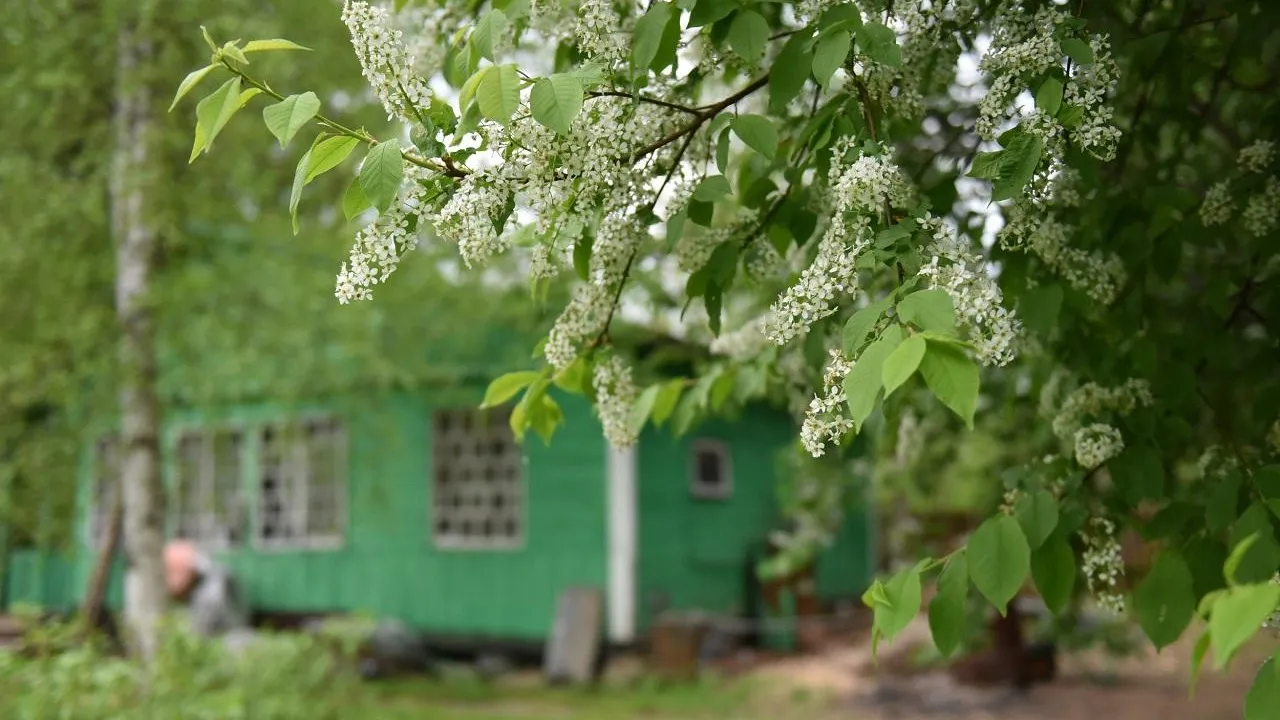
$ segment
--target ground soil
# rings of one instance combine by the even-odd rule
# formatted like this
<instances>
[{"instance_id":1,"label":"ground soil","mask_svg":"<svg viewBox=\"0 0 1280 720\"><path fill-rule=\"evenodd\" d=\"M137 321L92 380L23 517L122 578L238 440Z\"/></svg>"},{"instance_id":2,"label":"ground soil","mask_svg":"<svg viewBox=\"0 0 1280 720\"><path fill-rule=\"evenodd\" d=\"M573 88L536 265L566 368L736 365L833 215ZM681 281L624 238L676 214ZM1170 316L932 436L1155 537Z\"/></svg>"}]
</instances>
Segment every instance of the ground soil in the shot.
<instances>
[{"instance_id":1,"label":"ground soil","mask_svg":"<svg viewBox=\"0 0 1280 720\"><path fill-rule=\"evenodd\" d=\"M801 688L824 695L831 700L831 720L924 720L934 718L975 720L1240 720L1244 697L1262 660L1277 648L1277 636L1262 637L1243 650L1227 670L1218 674L1211 669L1212 658L1207 659L1193 698L1189 693L1190 656L1199 628L1189 630L1182 640L1158 654L1152 650L1126 659L1110 658L1100 651L1060 654L1058 678L1023 693L1005 689L980 689L956 685L944 671L902 673L905 656L929 641L927 623L920 617L889 648L881 647L879 668L871 662L870 649L865 639L848 639L809 656L770 660L747 672L777 688Z\"/></svg>"}]
</instances>

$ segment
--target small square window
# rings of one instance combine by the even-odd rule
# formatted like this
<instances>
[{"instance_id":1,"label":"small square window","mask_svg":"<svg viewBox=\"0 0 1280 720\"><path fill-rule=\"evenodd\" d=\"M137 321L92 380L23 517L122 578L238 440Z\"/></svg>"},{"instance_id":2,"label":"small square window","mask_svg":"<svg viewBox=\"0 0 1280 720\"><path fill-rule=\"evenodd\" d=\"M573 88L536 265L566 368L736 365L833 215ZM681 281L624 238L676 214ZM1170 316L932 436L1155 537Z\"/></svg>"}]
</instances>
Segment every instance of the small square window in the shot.
<instances>
[{"instance_id":1,"label":"small square window","mask_svg":"<svg viewBox=\"0 0 1280 720\"><path fill-rule=\"evenodd\" d=\"M484 411L469 408L436 410L432 443L431 507L434 542L441 548L490 550L520 548L523 542L523 455L508 422L508 410L500 408Z\"/></svg>"},{"instance_id":2,"label":"small square window","mask_svg":"<svg viewBox=\"0 0 1280 720\"><path fill-rule=\"evenodd\" d=\"M726 499L732 494L733 480L730 454L727 445L720 441L708 439L698 439L693 444L690 463L690 482L691 492L695 497L707 499Z\"/></svg>"}]
</instances>

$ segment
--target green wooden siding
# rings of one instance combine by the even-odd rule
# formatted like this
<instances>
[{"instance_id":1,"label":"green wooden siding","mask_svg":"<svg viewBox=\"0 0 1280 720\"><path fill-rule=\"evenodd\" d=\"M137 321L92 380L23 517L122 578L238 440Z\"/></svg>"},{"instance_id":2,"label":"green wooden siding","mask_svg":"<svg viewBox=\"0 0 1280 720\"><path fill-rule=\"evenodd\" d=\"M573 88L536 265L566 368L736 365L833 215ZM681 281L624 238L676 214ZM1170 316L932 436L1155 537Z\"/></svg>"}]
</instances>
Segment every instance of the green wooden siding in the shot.
<instances>
[{"instance_id":1,"label":"green wooden siding","mask_svg":"<svg viewBox=\"0 0 1280 720\"><path fill-rule=\"evenodd\" d=\"M480 388L422 398L400 394L376 402L336 403L331 407L346 420L349 441L348 526L342 546L325 550L261 550L250 545L219 554L233 568L254 606L280 611L353 611L400 618L431 632L538 639L548 632L559 592L568 585L606 586L606 510L605 444L589 406L579 398L560 398L567 419L549 448L534 436L526 440L524 544L519 548L492 550L435 548L430 532L431 412L434 407L476 406L483 394ZM231 423L250 428L264 422L286 418L294 411L320 412L320 407L286 409L264 405L238 408L221 416L174 412L165 426L170 443L181 428ZM257 439L252 437L246 446L244 476L252 507L256 502ZM92 563L78 563L81 587ZM251 509L251 527L256 527L257 509Z\"/></svg>"},{"instance_id":2,"label":"green wooden siding","mask_svg":"<svg viewBox=\"0 0 1280 720\"><path fill-rule=\"evenodd\" d=\"M663 605L672 608L695 608L719 612L741 611L745 593L748 556L754 546L761 545L778 520L775 493L775 454L795 436L787 419L754 410L737 422L707 421L688 437L673 439L668 432L646 430L640 445L637 495L639 499L639 557L637 627L642 630L650 626L654 610ZM728 499L697 499L690 491L690 456L695 439L712 438L728 444L732 464L733 492Z\"/></svg>"},{"instance_id":3,"label":"green wooden siding","mask_svg":"<svg viewBox=\"0 0 1280 720\"><path fill-rule=\"evenodd\" d=\"M769 533L780 525L776 491L778 453L794 441L796 429L788 417L755 407L735 422L707 421L688 437L673 440L667 432L646 430L639 450L639 561L637 627L643 631L652 622L654 610L661 607L731 613L744 611L748 566L763 551ZM851 498L835 541L818 558L816 572L819 595L825 599L856 597L866 589L872 576L870 518L863 498ZM696 498L691 494L689 463L694 444L698 438L716 439L729 445L733 476L733 496L722 500Z\"/></svg>"}]
</instances>

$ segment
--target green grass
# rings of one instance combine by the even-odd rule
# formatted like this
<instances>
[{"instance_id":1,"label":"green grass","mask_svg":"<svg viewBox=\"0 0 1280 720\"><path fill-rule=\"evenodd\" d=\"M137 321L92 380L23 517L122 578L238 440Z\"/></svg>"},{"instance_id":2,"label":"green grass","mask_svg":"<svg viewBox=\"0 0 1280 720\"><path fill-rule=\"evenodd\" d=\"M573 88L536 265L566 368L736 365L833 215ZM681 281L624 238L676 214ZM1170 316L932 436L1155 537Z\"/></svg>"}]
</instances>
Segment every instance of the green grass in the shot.
<instances>
[{"instance_id":1,"label":"green grass","mask_svg":"<svg viewBox=\"0 0 1280 720\"><path fill-rule=\"evenodd\" d=\"M662 685L648 680L609 684L597 689L548 687L535 680L486 683L472 677L454 677L439 681L412 679L365 685L358 697L352 698L350 717L391 720L601 720L621 720L625 718L644 718L650 720L709 720L729 717L734 720L805 720L816 717L825 707L820 697L808 692L772 693L758 682L712 679L689 685Z\"/></svg>"}]
</instances>

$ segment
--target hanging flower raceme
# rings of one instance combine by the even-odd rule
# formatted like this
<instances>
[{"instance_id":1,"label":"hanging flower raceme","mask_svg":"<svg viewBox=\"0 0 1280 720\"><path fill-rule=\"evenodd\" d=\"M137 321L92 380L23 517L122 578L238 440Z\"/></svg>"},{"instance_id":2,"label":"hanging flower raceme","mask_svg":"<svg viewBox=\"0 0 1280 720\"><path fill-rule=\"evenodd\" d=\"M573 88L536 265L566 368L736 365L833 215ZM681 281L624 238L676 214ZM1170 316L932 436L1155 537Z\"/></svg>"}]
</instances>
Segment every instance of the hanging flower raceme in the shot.
<instances>
[{"instance_id":1,"label":"hanging flower raceme","mask_svg":"<svg viewBox=\"0 0 1280 720\"><path fill-rule=\"evenodd\" d=\"M1083 571L1087 580L1089 589L1102 608L1118 614L1124 611L1124 597L1116 590L1119 579L1125 572L1121 547L1116 537L1114 524L1108 519L1101 517L1094 517L1087 528L1080 533L1086 547L1083 556Z\"/></svg>"},{"instance_id":2,"label":"hanging flower raceme","mask_svg":"<svg viewBox=\"0 0 1280 720\"><path fill-rule=\"evenodd\" d=\"M625 448L635 443L636 436L629 422L630 411L637 398L637 390L632 380L631 369L618 354L610 353L596 363L593 378L593 385L597 398L597 410L606 438L614 448Z\"/></svg>"},{"instance_id":3,"label":"hanging flower raceme","mask_svg":"<svg viewBox=\"0 0 1280 720\"><path fill-rule=\"evenodd\" d=\"M375 220L358 231L347 262L342 265L338 275L335 296L342 305L354 301L372 299L373 286L386 281L395 270L404 254L416 246L419 235L418 229L430 190L427 184L428 174L424 169L410 164L406 169L398 200Z\"/></svg>"},{"instance_id":4,"label":"hanging flower raceme","mask_svg":"<svg viewBox=\"0 0 1280 720\"><path fill-rule=\"evenodd\" d=\"M419 109L426 107L430 103L431 93L428 82L414 72L413 61L404 44L402 31L393 28L387 8L361 2L346 0L342 13L342 19L349 29L353 48L361 66L363 75L382 104L389 118L412 124Z\"/></svg>"}]
</instances>

